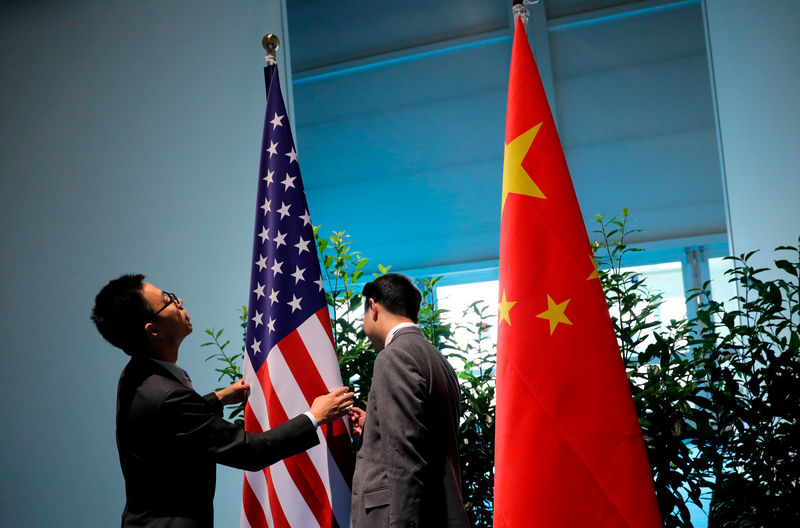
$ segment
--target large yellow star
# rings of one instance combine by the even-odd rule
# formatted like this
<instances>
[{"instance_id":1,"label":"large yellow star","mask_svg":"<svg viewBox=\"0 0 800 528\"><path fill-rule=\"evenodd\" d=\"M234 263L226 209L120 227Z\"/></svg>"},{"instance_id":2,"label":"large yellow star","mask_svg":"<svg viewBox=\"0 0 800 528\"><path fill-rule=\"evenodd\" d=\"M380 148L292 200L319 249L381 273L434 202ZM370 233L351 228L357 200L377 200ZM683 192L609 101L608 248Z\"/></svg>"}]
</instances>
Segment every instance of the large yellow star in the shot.
<instances>
[{"instance_id":1,"label":"large yellow star","mask_svg":"<svg viewBox=\"0 0 800 528\"><path fill-rule=\"evenodd\" d=\"M564 312L570 299L568 299L560 304L556 304L551 297L547 294L548 308L546 311L541 313L536 316L537 317L549 320L550 326L550 334L551 336L559 323L563 323L571 325L573 324L566 316Z\"/></svg>"},{"instance_id":2,"label":"large yellow star","mask_svg":"<svg viewBox=\"0 0 800 528\"><path fill-rule=\"evenodd\" d=\"M509 326L511 326L510 313L509 313L511 309L517 302L508 301L507 299L505 290L503 290L502 301L498 303L498 308L500 321L500 325L504 321L508 323Z\"/></svg>"},{"instance_id":3,"label":"large yellow star","mask_svg":"<svg viewBox=\"0 0 800 528\"><path fill-rule=\"evenodd\" d=\"M512 193L541 198L546 198L542 192L521 165L543 123L539 123L513 140L505 146L504 157L501 214L505 204L508 194Z\"/></svg>"}]
</instances>

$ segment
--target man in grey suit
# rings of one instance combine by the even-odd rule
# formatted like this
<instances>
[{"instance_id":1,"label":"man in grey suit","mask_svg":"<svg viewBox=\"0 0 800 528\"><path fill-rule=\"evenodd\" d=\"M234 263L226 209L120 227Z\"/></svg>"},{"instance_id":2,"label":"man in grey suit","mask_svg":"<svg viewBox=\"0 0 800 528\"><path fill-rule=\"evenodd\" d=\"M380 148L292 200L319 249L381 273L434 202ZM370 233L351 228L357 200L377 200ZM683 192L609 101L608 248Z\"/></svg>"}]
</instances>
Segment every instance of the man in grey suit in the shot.
<instances>
[{"instance_id":1,"label":"man in grey suit","mask_svg":"<svg viewBox=\"0 0 800 528\"><path fill-rule=\"evenodd\" d=\"M372 386L368 396L367 411L351 408L350 419L354 435L360 435L352 487L352 528L409 527L462 527L468 524L461 497L460 473L457 446L457 435L460 412L459 388L455 372L440 352L426 340L416 324L422 296L409 278L398 274L386 274L365 285L362 293L365 301L364 330L378 353L374 366Z\"/></svg>"}]
</instances>

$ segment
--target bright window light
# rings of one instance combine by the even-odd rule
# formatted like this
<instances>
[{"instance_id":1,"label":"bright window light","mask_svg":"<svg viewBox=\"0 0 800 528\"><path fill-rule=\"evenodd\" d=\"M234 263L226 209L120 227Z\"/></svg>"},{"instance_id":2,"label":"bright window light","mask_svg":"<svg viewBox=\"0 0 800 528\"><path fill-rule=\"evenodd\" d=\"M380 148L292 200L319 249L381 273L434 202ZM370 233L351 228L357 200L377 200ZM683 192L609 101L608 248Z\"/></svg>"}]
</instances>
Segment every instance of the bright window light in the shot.
<instances>
[{"instance_id":1,"label":"bright window light","mask_svg":"<svg viewBox=\"0 0 800 528\"><path fill-rule=\"evenodd\" d=\"M445 286L439 286L436 291L438 308L447 311L443 316L444 320L454 325L470 326L474 328L481 322L479 317L475 312L470 310L465 316L464 312L474 301L482 301L487 305L484 314L487 316L485 322L491 325L484 335L485 339L485 346L489 347L496 342L497 332L496 323L499 281L476 282ZM457 329L454 335L454 341L462 348L471 341L469 332L465 329ZM451 357L450 361L457 370L463 369L463 363ZM474 361L476 359L474 355L470 355L470 359Z\"/></svg>"},{"instance_id":2,"label":"bright window light","mask_svg":"<svg viewBox=\"0 0 800 528\"><path fill-rule=\"evenodd\" d=\"M657 319L661 321L661 326L658 330L663 333L667 333L670 320L680 320L685 319L687 314L684 290L682 266L681 262L668 262L656 264L622 268L620 272L635 272L641 275L645 283L646 288L652 293L662 293L661 303L656 311L652 314L651 319ZM643 348L654 341L652 335L656 328L652 328L648 333L647 339L641 344ZM610 310L612 316L618 316L618 311L612 306Z\"/></svg>"}]
</instances>

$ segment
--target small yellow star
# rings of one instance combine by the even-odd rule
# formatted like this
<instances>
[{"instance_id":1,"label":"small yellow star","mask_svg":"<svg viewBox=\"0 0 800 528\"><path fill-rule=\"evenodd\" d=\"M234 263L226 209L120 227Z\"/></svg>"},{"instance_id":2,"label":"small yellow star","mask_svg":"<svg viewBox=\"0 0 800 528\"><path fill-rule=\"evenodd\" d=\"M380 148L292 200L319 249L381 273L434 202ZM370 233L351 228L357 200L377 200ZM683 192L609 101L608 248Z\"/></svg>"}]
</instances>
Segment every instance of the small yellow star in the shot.
<instances>
[{"instance_id":1,"label":"small yellow star","mask_svg":"<svg viewBox=\"0 0 800 528\"><path fill-rule=\"evenodd\" d=\"M501 211L503 210L508 194L512 193L541 198L546 198L542 192L521 165L543 123L539 123L513 140L505 146L504 157L503 177Z\"/></svg>"},{"instance_id":2,"label":"small yellow star","mask_svg":"<svg viewBox=\"0 0 800 528\"><path fill-rule=\"evenodd\" d=\"M508 323L509 326L511 326L510 313L511 308L518 302L512 301L508 301L506 295L505 289L504 288L502 297L502 301L498 303L499 319L500 317L500 325L504 321Z\"/></svg>"},{"instance_id":3,"label":"small yellow star","mask_svg":"<svg viewBox=\"0 0 800 528\"><path fill-rule=\"evenodd\" d=\"M550 326L550 335L552 335L557 325L561 323L572 325L572 323L566 316L564 312L570 299L568 299L560 304L556 304L551 297L547 294L548 308L546 311L541 313L536 316L537 317L549 320Z\"/></svg>"},{"instance_id":4,"label":"small yellow star","mask_svg":"<svg viewBox=\"0 0 800 528\"><path fill-rule=\"evenodd\" d=\"M592 262L593 270L590 274L585 280L599 279L599 272L597 266L597 264L593 256L590 255L589 258Z\"/></svg>"}]
</instances>

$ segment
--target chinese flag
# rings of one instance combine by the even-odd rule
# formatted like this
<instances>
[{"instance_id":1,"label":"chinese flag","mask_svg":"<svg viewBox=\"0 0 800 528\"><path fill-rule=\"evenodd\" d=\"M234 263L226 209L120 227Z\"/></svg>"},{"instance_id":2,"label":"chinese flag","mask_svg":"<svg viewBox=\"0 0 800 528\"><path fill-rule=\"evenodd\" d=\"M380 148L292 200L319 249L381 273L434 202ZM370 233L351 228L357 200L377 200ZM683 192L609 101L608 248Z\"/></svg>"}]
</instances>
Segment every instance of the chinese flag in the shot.
<instances>
[{"instance_id":1,"label":"chinese flag","mask_svg":"<svg viewBox=\"0 0 800 528\"><path fill-rule=\"evenodd\" d=\"M638 420L585 227L551 113L523 25L518 18L514 37L509 85L503 177L499 285L497 404L494 516L494 528L545 527L655 527L662 526Z\"/></svg>"}]
</instances>

